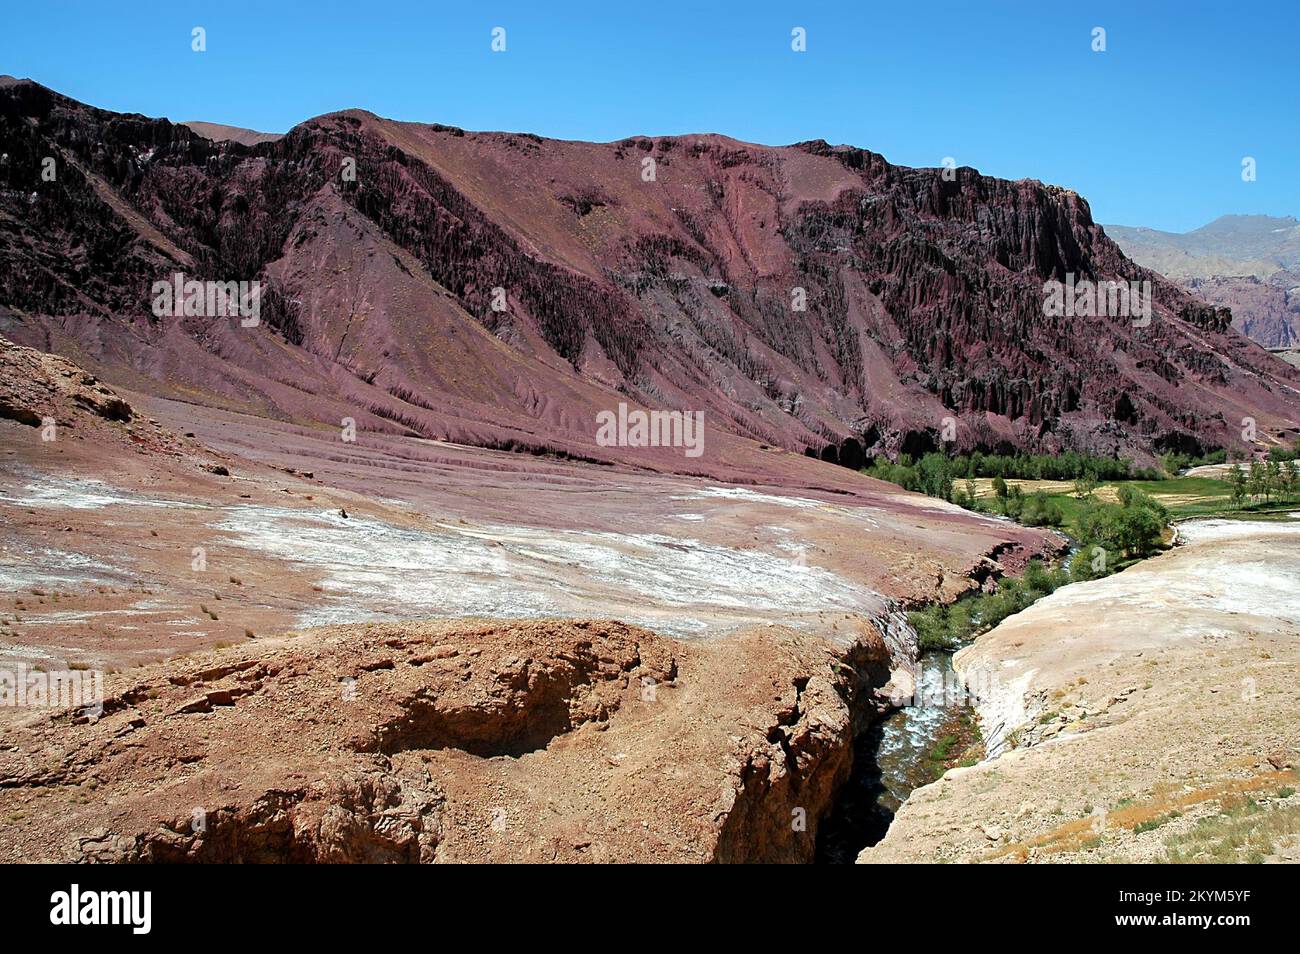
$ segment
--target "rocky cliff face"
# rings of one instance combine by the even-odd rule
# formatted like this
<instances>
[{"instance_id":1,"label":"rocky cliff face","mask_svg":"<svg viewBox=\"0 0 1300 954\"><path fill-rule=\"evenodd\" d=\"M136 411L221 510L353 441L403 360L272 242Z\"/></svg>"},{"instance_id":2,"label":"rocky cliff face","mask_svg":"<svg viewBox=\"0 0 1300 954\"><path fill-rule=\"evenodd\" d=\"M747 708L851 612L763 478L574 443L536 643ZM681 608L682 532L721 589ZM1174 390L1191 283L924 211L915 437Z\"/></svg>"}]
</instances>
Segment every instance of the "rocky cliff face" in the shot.
<instances>
[{"instance_id":1,"label":"rocky cliff face","mask_svg":"<svg viewBox=\"0 0 1300 954\"><path fill-rule=\"evenodd\" d=\"M1233 327L1268 349L1300 348L1300 270L1279 270L1265 277L1228 275L1187 279L1184 283L1191 293L1207 301L1229 309L1233 315Z\"/></svg>"},{"instance_id":2,"label":"rocky cliff face","mask_svg":"<svg viewBox=\"0 0 1300 954\"><path fill-rule=\"evenodd\" d=\"M391 122L357 110L324 116L256 145L207 139L185 126L86 107L30 82L9 81L0 95L0 303L12 310L0 330L26 343L72 352L134 386L273 415L331 421L350 415L365 428L606 460L642 458L595 442L595 414L618 403L699 411L723 434L801 452L851 445L875 452L936 446L949 416L960 446L1135 451L1232 443L1246 415L1267 433L1294 427L1300 415L1296 373L1226 328L1230 316L1128 261L1093 221L1084 199L1037 182L992 180L971 169L917 170L893 166L874 153L817 142L773 149L706 135L591 144ZM161 319L151 311L151 285L177 271L202 280L264 282L260 327L196 316ZM1150 281L1153 321L1140 327L1129 317L1051 317L1044 312L1045 282Z\"/></svg>"},{"instance_id":3,"label":"rocky cliff face","mask_svg":"<svg viewBox=\"0 0 1300 954\"><path fill-rule=\"evenodd\" d=\"M476 622L365 625L304 632L109 676L103 711L51 710L34 716L8 706L0 717L0 801L8 819L0 852L8 860L124 862L810 861L819 820L850 770L854 724L880 710L891 663L883 638L867 626L838 644L770 628L710 642L677 642L618 622L542 620L524 623ZM47 805L50 787L96 793Z\"/></svg>"}]
</instances>

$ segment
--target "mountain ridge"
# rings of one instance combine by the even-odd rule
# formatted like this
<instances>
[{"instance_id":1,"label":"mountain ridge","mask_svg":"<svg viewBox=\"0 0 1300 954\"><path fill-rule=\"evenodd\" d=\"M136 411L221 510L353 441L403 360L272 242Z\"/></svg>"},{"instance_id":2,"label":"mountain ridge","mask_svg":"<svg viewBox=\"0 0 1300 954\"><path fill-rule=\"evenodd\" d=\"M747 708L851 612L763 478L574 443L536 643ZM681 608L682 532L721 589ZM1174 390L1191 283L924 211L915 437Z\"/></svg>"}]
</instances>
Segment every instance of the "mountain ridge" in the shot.
<instances>
[{"instance_id":1,"label":"mountain ridge","mask_svg":"<svg viewBox=\"0 0 1300 954\"><path fill-rule=\"evenodd\" d=\"M1140 227L1105 226L1129 256L1142 265L1159 271L1206 301L1232 309L1234 327L1267 348L1292 348L1300 346L1300 221L1293 216L1225 215L1187 233L1174 233Z\"/></svg>"},{"instance_id":2,"label":"mountain ridge","mask_svg":"<svg viewBox=\"0 0 1300 954\"><path fill-rule=\"evenodd\" d=\"M286 417L336 421L345 408L364 426L421 436L681 469L680 455L595 445L593 415L620 398L641 406L705 411L724 458L748 442L831 458L936 448L951 418L957 446L1141 454L1233 444L1239 417L1252 416L1269 435L1289 434L1300 418L1294 371L1227 331L1228 312L1202 303L1122 256L1075 192L1029 180L997 180L970 169L908 170L865 150L813 141L782 147L754 146L712 134L589 143L388 120L354 109L301 122L281 138L249 145L203 138L186 126L85 106L35 84L12 83L0 95L0 123L10 162L5 177L0 333L68 351L135 385ZM152 280L180 267L216 280L257 279L266 283L262 328L254 335L232 323L157 321L145 304ZM1156 321L1148 330L1108 317L1077 325L1043 315L1043 283L1067 276L1151 283ZM68 170L57 188L15 189L51 153ZM492 307L499 288L508 307Z\"/></svg>"}]
</instances>

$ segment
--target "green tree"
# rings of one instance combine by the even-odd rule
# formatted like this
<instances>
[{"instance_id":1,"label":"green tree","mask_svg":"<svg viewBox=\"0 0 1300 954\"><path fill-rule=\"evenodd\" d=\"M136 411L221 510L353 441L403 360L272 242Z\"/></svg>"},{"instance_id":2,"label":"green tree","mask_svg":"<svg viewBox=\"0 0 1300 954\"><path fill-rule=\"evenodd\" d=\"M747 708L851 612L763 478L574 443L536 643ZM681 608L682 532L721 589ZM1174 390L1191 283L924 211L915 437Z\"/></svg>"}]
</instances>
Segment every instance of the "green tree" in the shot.
<instances>
[{"instance_id":1,"label":"green tree","mask_svg":"<svg viewBox=\"0 0 1300 954\"><path fill-rule=\"evenodd\" d=\"M1106 548L1095 542L1090 541L1081 541L1077 550L1070 559L1067 569L1071 581L1078 582L1098 578L1106 575L1108 563L1106 559Z\"/></svg>"},{"instance_id":2,"label":"green tree","mask_svg":"<svg viewBox=\"0 0 1300 954\"><path fill-rule=\"evenodd\" d=\"M1063 512L1058 504L1051 500L1043 490L1039 490L1025 500L1020 515L1020 521L1030 526L1060 526L1064 520Z\"/></svg>"},{"instance_id":3,"label":"green tree","mask_svg":"<svg viewBox=\"0 0 1300 954\"><path fill-rule=\"evenodd\" d=\"M1160 542L1165 525L1158 513L1146 507L1138 506L1123 506L1114 516L1111 528L1114 543L1124 553L1129 556L1142 556L1154 550Z\"/></svg>"},{"instance_id":4,"label":"green tree","mask_svg":"<svg viewBox=\"0 0 1300 954\"><path fill-rule=\"evenodd\" d=\"M1004 513L1013 519L1019 521L1024 509L1025 499L1021 484L1013 484L1007 489L1007 493L1003 503Z\"/></svg>"},{"instance_id":5,"label":"green tree","mask_svg":"<svg viewBox=\"0 0 1300 954\"><path fill-rule=\"evenodd\" d=\"M1282 473L1284 484L1284 491L1289 496L1294 496L1300 488L1300 469L1295 460L1288 460L1282 466Z\"/></svg>"},{"instance_id":6,"label":"green tree","mask_svg":"<svg viewBox=\"0 0 1300 954\"><path fill-rule=\"evenodd\" d=\"M1089 469L1081 476L1074 480L1074 496L1081 500L1091 500L1099 486L1099 482L1095 472Z\"/></svg>"},{"instance_id":7,"label":"green tree","mask_svg":"<svg viewBox=\"0 0 1300 954\"><path fill-rule=\"evenodd\" d=\"M1248 478L1239 463L1234 463L1229 472L1229 479L1232 485L1232 501L1239 510L1243 505L1248 492Z\"/></svg>"},{"instance_id":8,"label":"green tree","mask_svg":"<svg viewBox=\"0 0 1300 954\"><path fill-rule=\"evenodd\" d=\"M1284 491L1285 485L1282 475L1281 462L1276 459L1270 459L1265 466L1265 493L1266 501L1270 500L1273 494L1280 494Z\"/></svg>"},{"instance_id":9,"label":"green tree","mask_svg":"<svg viewBox=\"0 0 1300 954\"><path fill-rule=\"evenodd\" d=\"M953 484L952 467L947 457L939 452L932 452L924 455L917 466L920 490L928 495L948 500L953 498Z\"/></svg>"},{"instance_id":10,"label":"green tree","mask_svg":"<svg viewBox=\"0 0 1300 954\"><path fill-rule=\"evenodd\" d=\"M1040 560L1034 559L1029 562L1023 576L1023 583L1031 591L1039 596L1048 594L1054 590L1055 585L1051 575Z\"/></svg>"},{"instance_id":11,"label":"green tree","mask_svg":"<svg viewBox=\"0 0 1300 954\"><path fill-rule=\"evenodd\" d=\"M1253 460L1250 465L1247 483L1247 490L1251 497L1253 503L1265 493L1266 474L1263 464L1258 460Z\"/></svg>"}]
</instances>

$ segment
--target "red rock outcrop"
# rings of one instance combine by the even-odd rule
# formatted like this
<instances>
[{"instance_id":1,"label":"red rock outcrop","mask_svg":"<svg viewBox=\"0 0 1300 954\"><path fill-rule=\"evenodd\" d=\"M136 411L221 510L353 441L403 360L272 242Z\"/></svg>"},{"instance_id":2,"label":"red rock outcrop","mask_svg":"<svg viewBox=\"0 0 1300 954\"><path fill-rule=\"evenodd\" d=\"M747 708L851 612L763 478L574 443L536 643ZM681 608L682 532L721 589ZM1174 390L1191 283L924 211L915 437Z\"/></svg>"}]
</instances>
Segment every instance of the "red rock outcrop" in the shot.
<instances>
[{"instance_id":1,"label":"red rock outcrop","mask_svg":"<svg viewBox=\"0 0 1300 954\"><path fill-rule=\"evenodd\" d=\"M1300 347L1300 272L1281 270L1263 279L1253 276L1219 276L1187 279L1183 282L1190 292L1207 301L1230 309L1234 317L1233 325L1245 335L1267 348L1276 349Z\"/></svg>"},{"instance_id":2,"label":"red rock outcrop","mask_svg":"<svg viewBox=\"0 0 1300 954\"><path fill-rule=\"evenodd\" d=\"M129 421L133 414L131 406L94 377L72 363L60 357L17 345L0 336L0 417L35 427L41 426L43 421L69 426L78 412L86 412L109 421Z\"/></svg>"}]
</instances>

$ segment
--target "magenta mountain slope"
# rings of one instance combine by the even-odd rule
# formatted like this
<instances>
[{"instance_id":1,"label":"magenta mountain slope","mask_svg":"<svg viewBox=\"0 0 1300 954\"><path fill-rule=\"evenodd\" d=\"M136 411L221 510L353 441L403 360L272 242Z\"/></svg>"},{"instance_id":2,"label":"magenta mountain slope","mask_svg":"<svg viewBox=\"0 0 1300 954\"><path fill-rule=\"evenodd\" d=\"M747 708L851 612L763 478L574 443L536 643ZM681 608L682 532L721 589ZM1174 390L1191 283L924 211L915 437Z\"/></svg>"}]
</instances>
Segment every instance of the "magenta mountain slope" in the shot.
<instances>
[{"instance_id":1,"label":"magenta mountain slope","mask_svg":"<svg viewBox=\"0 0 1300 954\"><path fill-rule=\"evenodd\" d=\"M323 116L255 145L207 139L185 125L88 107L27 81L4 81L0 91L0 334L68 353L121 384L267 415L332 423L351 415L362 428L708 473L706 465L598 446L596 415L619 404L704 412L715 457L753 457L761 446L835 455L932 448L952 417L960 447L1138 453L1237 444L1245 417L1267 436L1294 434L1300 418L1300 377L1229 327L1230 316L1128 260L1095 222L1081 196L1035 182L893 166L874 153L817 142L766 148L711 135L584 143L393 122L357 110ZM202 280L265 282L259 328L224 318L159 318L151 312L151 286L177 271ZM1145 328L1126 318L1046 317L1043 283L1066 278L1152 282L1154 318ZM54 181L40 174L53 158Z\"/></svg>"}]
</instances>

